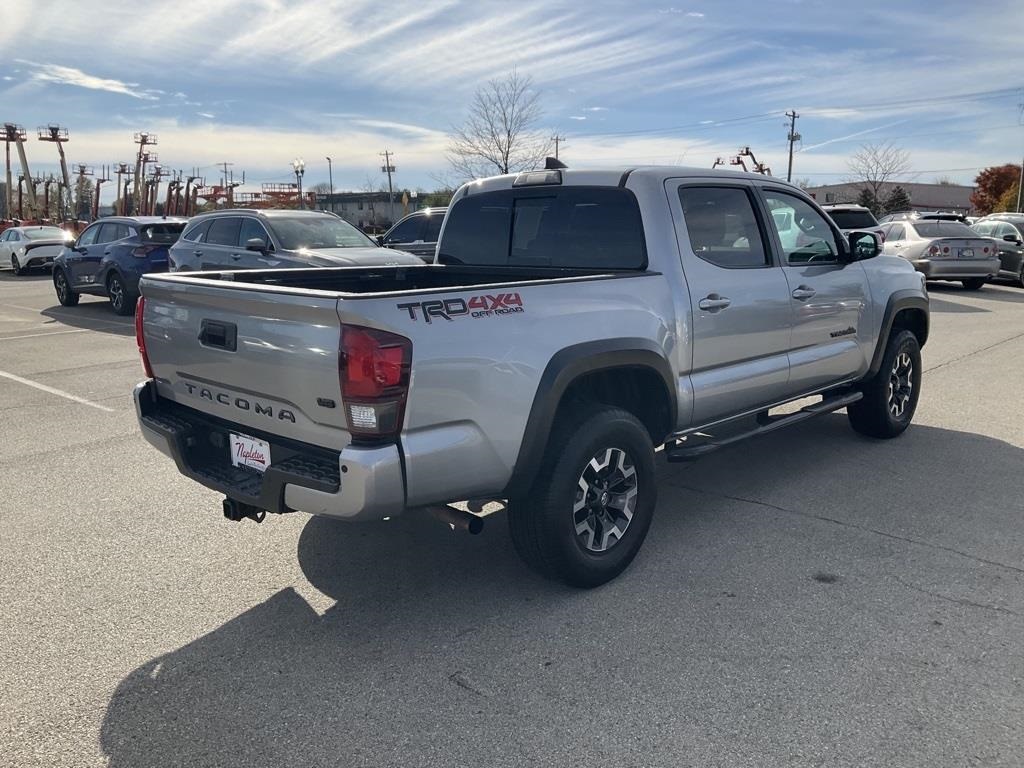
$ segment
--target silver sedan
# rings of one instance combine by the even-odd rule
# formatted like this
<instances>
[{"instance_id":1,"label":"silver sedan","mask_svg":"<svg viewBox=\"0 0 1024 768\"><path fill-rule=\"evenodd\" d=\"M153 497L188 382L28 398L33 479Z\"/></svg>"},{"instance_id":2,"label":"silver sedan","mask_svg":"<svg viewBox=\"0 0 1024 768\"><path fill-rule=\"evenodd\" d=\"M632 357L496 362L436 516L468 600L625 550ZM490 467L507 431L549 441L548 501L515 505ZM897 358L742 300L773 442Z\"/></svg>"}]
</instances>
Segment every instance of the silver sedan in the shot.
<instances>
[{"instance_id":1,"label":"silver sedan","mask_svg":"<svg viewBox=\"0 0 1024 768\"><path fill-rule=\"evenodd\" d=\"M980 236L966 224L956 221L916 219L890 222L883 225L885 236L883 253L908 259L928 280L961 281L966 289L975 290L982 287L987 280L997 275L1000 268L998 245L994 239Z\"/></svg>"}]
</instances>

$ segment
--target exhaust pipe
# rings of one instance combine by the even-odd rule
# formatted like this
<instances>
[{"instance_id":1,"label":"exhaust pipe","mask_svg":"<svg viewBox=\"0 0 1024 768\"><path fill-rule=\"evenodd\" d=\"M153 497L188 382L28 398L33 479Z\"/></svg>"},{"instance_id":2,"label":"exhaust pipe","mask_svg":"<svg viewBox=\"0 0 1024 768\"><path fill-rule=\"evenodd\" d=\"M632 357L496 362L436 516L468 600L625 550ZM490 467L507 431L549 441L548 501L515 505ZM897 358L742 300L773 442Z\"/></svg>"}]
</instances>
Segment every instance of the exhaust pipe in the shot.
<instances>
[{"instance_id":1,"label":"exhaust pipe","mask_svg":"<svg viewBox=\"0 0 1024 768\"><path fill-rule=\"evenodd\" d=\"M457 530L463 530L473 535L479 534L484 526L484 519L466 511L447 505L430 508L431 514L439 520L450 525Z\"/></svg>"}]
</instances>

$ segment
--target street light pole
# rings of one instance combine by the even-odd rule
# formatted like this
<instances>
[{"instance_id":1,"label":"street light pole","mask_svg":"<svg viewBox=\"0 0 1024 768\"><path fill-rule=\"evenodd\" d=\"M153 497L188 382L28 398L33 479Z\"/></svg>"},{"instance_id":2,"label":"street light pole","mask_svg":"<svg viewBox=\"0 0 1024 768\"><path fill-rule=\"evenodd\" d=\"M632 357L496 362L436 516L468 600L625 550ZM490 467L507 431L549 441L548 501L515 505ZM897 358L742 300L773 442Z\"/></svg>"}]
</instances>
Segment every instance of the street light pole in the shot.
<instances>
[{"instance_id":1,"label":"street light pole","mask_svg":"<svg viewBox=\"0 0 1024 768\"><path fill-rule=\"evenodd\" d=\"M334 193L333 180L332 165L332 161L329 155L326 159L328 163L329 169L329 182L330 190L331 212L334 213L335 209L333 197Z\"/></svg>"},{"instance_id":2,"label":"street light pole","mask_svg":"<svg viewBox=\"0 0 1024 768\"><path fill-rule=\"evenodd\" d=\"M305 164L303 158L296 158L292 164L296 178L298 194L298 207L301 211L304 207L302 192L302 178L304 175Z\"/></svg>"}]
</instances>

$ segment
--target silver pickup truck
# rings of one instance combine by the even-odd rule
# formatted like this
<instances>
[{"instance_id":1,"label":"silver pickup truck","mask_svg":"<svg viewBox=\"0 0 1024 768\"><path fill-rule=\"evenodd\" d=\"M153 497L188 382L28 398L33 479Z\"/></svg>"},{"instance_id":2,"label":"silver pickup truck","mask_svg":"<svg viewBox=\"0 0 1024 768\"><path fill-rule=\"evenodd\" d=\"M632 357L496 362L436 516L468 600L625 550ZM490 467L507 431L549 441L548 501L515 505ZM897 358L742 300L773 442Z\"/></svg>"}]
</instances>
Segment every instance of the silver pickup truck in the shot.
<instances>
[{"instance_id":1,"label":"silver pickup truck","mask_svg":"<svg viewBox=\"0 0 1024 768\"><path fill-rule=\"evenodd\" d=\"M647 534L656 502L655 455L662 446L668 460L689 461L724 445L845 406L853 429L876 438L894 438L909 426L920 394L922 348L929 332L928 300L922 277L903 259L881 255L875 234L855 231L845 237L802 190L766 176L670 167L604 171L553 169L480 180L459 188L445 219L434 264L408 266L187 273L145 276L136 321L137 339L147 376L134 393L142 434L189 477L224 494L223 514L234 520L296 510L346 520L384 519L414 508L432 508L446 521L476 531L483 500L506 500L511 537L521 557L543 574L586 588L609 581L629 565Z\"/></svg>"}]
</instances>

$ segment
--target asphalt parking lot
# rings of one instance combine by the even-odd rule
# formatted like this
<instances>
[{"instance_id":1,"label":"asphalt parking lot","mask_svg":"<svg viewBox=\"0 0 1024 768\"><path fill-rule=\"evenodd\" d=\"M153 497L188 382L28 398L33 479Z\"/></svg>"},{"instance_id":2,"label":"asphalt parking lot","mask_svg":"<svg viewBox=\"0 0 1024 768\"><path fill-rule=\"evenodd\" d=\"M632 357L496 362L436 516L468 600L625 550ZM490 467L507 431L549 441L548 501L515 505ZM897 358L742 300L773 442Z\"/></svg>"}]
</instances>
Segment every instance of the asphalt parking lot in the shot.
<instances>
[{"instance_id":1,"label":"asphalt parking lot","mask_svg":"<svg viewBox=\"0 0 1024 768\"><path fill-rule=\"evenodd\" d=\"M419 516L352 527L298 514L239 524L222 519L219 496L185 479L138 435L129 392L141 375L130 318L116 318L103 301L85 297L77 308L58 307L48 275L19 278L4 270L0 285L0 764L17 766L582 765L592 766L1019 765L1024 751L1024 410L1024 290L1003 283L972 294L957 287L932 287L932 337L924 352L924 390L914 426L896 442L873 442L853 434L841 412L722 451L692 465L661 465L660 501L650 537L630 571L604 588L582 593L535 578L514 556L503 519L494 519L474 538Z\"/></svg>"}]
</instances>

